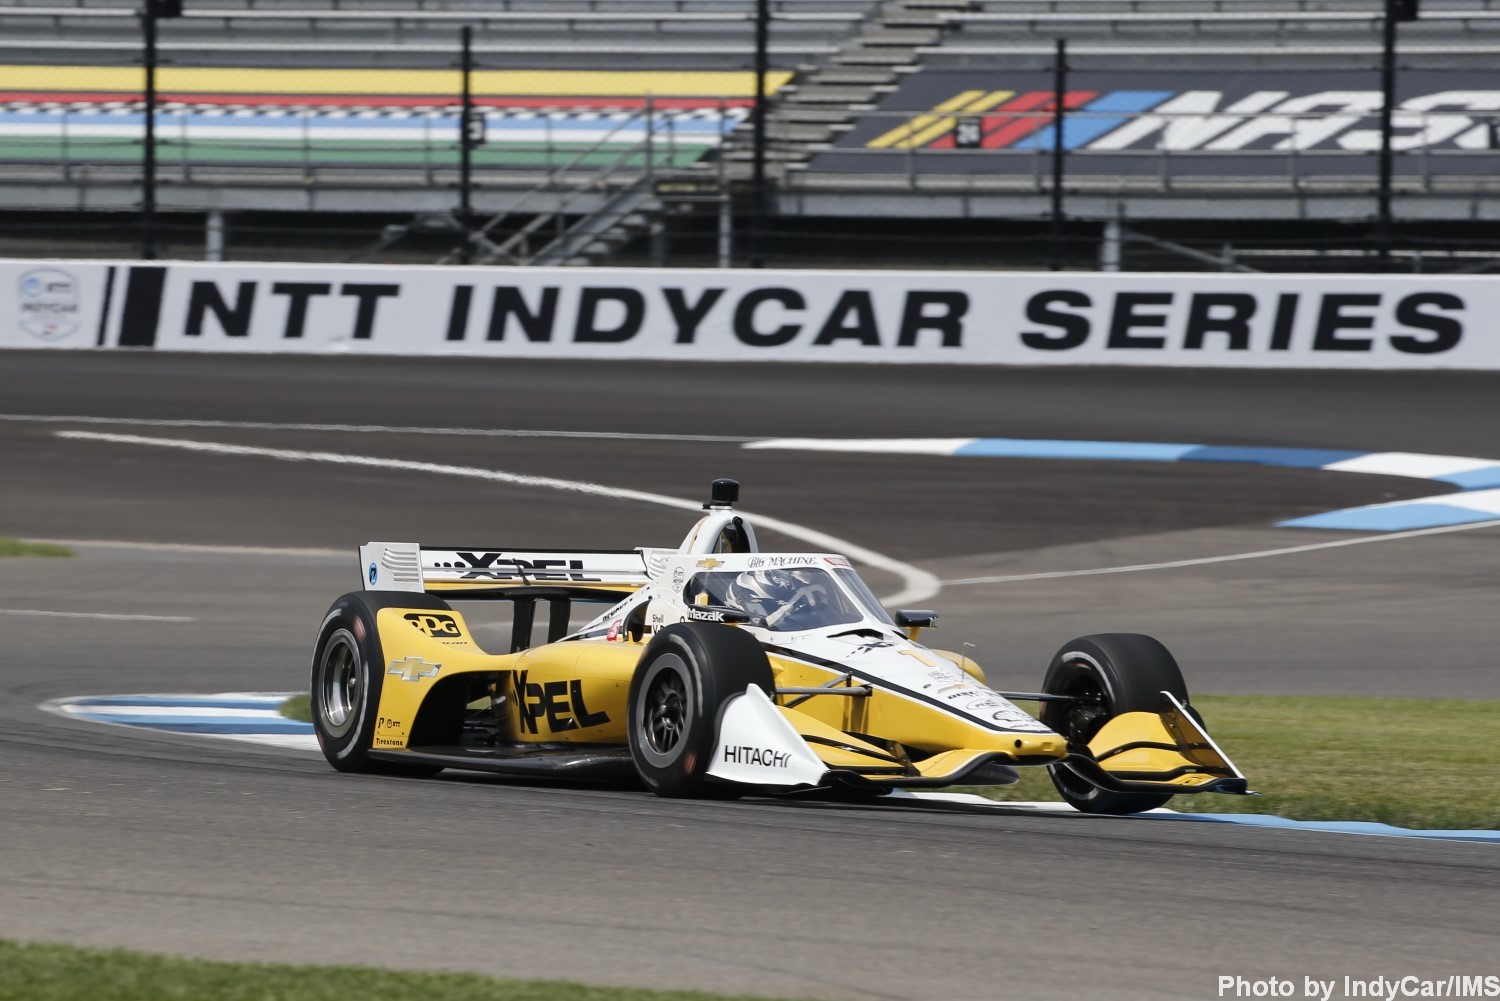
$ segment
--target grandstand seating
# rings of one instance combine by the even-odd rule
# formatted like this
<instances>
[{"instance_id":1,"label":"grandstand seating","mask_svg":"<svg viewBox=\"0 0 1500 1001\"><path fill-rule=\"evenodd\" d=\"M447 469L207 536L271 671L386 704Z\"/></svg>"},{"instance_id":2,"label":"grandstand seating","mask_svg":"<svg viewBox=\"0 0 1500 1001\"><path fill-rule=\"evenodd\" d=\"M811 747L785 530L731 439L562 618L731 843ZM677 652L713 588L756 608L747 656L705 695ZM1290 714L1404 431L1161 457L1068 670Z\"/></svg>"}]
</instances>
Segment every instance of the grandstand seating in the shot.
<instances>
[{"instance_id":1,"label":"grandstand seating","mask_svg":"<svg viewBox=\"0 0 1500 1001\"><path fill-rule=\"evenodd\" d=\"M503 58L511 68L639 66L643 57L666 69L749 68L753 52L753 4L718 0L709 9L681 10L662 0L637 3L559 0L555 3L471 12L433 7L399 12L339 8L324 0L274 8L230 3L217 6L190 5L187 16L159 22L160 50L176 58L211 62L232 61L237 53L262 52L287 60L316 54L335 61L350 55L382 65L450 65L460 24L474 27L476 53ZM139 44L134 10L118 5L61 6L0 2L0 52L51 53L64 62L78 57L107 62L129 61ZM837 52L841 44L858 30L876 4L871 0L801 0L813 6L778 10L773 16L770 45L773 58L790 65L814 64Z\"/></svg>"},{"instance_id":2,"label":"grandstand seating","mask_svg":"<svg viewBox=\"0 0 1500 1001\"><path fill-rule=\"evenodd\" d=\"M490 141L474 153L481 193L528 193L566 173L575 186L599 171L601 188L628 186L647 168L706 173L724 185L747 160L755 0L187 0L188 16L160 23L162 116L157 123L169 204L190 204L200 188L221 204L367 209L399 196L434 207L450 201L458 155L457 38L460 25L474 30L476 103L486 112ZM1109 84L1108 93L1165 94L1208 85L1190 74L1232 68L1367 74L1349 86L1374 87L1384 0L770 0L773 113L769 126L773 175L782 181L784 211L870 214L876 192L901 214L1038 214L1051 177L1045 162L1052 120L1045 90L1056 38L1067 39L1074 72L1182 73L1199 83ZM0 147L0 164L64 204L103 184L128 203L139 156L139 29L131 0L0 0ZM1370 174L1369 150L1329 150L1329 176L1308 178L1297 160L1267 142L1231 157L1132 150L1133 160L1108 176L1083 173L1070 182L1098 199L1074 204L1079 212L1119 213L1122 205L1227 190L1274 192L1292 213L1306 210L1308 198ZM1403 67L1481 72L1500 61L1500 0L1425 0L1420 21L1400 26ZM1405 156L1400 170L1434 191L1473 192L1488 184L1471 128L1464 148ZM1100 119L1125 113L1092 93L1074 106L1074 128L1094 136ZM945 111L950 94L931 81L943 73L980 73L978 96ZM980 149L957 150L952 136L964 108L982 133ZM1247 212L1207 195L1184 212ZM926 87L938 95L931 102L903 96ZM1142 96L1129 115L1155 107ZM597 205L618 203L607 190Z\"/></svg>"}]
</instances>

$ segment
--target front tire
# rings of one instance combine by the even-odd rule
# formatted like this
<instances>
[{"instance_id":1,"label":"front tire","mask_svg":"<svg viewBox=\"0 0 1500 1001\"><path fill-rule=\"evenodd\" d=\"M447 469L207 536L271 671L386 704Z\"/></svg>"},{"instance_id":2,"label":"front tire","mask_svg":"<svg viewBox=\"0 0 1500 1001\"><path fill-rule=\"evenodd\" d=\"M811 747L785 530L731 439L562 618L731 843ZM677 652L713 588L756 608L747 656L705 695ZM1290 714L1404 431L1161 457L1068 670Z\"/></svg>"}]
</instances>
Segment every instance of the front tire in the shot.
<instances>
[{"instance_id":1,"label":"front tire","mask_svg":"<svg viewBox=\"0 0 1500 1001\"><path fill-rule=\"evenodd\" d=\"M1114 633L1082 637L1062 646L1051 663L1043 680L1043 693L1073 696L1073 703L1044 702L1039 719L1074 745L1085 745L1109 719L1127 712L1158 712L1161 691L1168 691L1186 706L1189 698L1181 670L1170 653L1158 640L1142 634ZM1081 812L1104 814L1125 814L1142 812L1163 806L1173 797L1169 794L1116 792L1100 789L1061 762L1047 766L1054 785L1062 798Z\"/></svg>"},{"instance_id":2,"label":"front tire","mask_svg":"<svg viewBox=\"0 0 1500 1001\"><path fill-rule=\"evenodd\" d=\"M734 794L737 787L715 783L706 776L718 738L719 720L725 703L756 684L768 695L773 691L772 669L762 647L751 635L735 627L703 623L678 623L659 630L643 653L629 689L629 744L636 769L644 784L657 795L674 798L719 798Z\"/></svg>"},{"instance_id":3,"label":"front tire","mask_svg":"<svg viewBox=\"0 0 1500 1001\"><path fill-rule=\"evenodd\" d=\"M384 658L376 623L376 613L386 607L450 610L446 602L426 594L406 592L350 592L334 602L322 624L313 655L311 685L311 713L319 746L328 762L340 772L415 775L435 775L441 767L392 763L369 758L384 675Z\"/></svg>"}]
</instances>

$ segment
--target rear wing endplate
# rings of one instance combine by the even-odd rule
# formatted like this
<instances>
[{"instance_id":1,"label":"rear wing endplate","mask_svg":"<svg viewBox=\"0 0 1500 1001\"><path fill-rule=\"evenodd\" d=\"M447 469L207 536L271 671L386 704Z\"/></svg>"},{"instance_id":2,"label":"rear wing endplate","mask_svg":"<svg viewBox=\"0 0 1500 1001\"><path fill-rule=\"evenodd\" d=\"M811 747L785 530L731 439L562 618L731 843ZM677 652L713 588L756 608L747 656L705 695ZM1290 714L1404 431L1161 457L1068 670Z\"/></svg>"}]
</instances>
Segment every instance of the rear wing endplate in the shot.
<instances>
[{"instance_id":1,"label":"rear wing endplate","mask_svg":"<svg viewBox=\"0 0 1500 1001\"><path fill-rule=\"evenodd\" d=\"M558 589L569 591L603 591L616 595L631 592L650 582L646 556L642 551L549 551L490 549L432 549L412 543L372 542L360 547L360 560L365 590L435 592Z\"/></svg>"}]
</instances>

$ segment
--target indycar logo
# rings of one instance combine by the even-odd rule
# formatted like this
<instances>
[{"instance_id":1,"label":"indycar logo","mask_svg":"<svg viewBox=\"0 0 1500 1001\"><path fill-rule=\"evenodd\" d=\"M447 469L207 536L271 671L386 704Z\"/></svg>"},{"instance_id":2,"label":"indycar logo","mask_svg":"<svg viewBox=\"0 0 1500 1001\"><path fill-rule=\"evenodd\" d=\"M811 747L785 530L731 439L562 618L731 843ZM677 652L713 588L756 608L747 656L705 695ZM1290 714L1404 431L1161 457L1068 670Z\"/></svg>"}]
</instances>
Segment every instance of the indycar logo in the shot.
<instances>
[{"instance_id":1,"label":"indycar logo","mask_svg":"<svg viewBox=\"0 0 1500 1001\"><path fill-rule=\"evenodd\" d=\"M518 732L535 735L539 733L538 721L545 717L550 733L557 733L598 726L611 722L607 711L591 712L585 703L580 679L547 681L543 683L528 681L528 671L511 671L518 714Z\"/></svg>"},{"instance_id":2,"label":"indycar logo","mask_svg":"<svg viewBox=\"0 0 1500 1001\"><path fill-rule=\"evenodd\" d=\"M462 632L453 616L437 613L409 613L403 616L417 630L434 639L445 639L462 638Z\"/></svg>"},{"instance_id":3,"label":"indycar logo","mask_svg":"<svg viewBox=\"0 0 1500 1001\"><path fill-rule=\"evenodd\" d=\"M20 326L29 333L43 341L52 342L66 338L79 328L80 302L78 283L70 273L54 269L33 270L21 276L19 284L19 296Z\"/></svg>"},{"instance_id":4,"label":"indycar logo","mask_svg":"<svg viewBox=\"0 0 1500 1001\"><path fill-rule=\"evenodd\" d=\"M724 746L723 751L723 761L732 763L777 768L787 768L790 760L790 753L769 748L761 748L750 746Z\"/></svg>"},{"instance_id":5,"label":"indycar logo","mask_svg":"<svg viewBox=\"0 0 1500 1001\"><path fill-rule=\"evenodd\" d=\"M436 565L440 569L463 570L462 579L484 579L500 581L546 581L601 582L602 578L583 574L584 564L582 559L541 559L529 561L508 557L502 552L475 553L471 552L456 552L461 562L443 562Z\"/></svg>"},{"instance_id":6,"label":"indycar logo","mask_svg":"<svg viewBox=\"0 0 1500 1001\"><path fill-rule=\"evenodd\" d=\"M400 676L403 681L416 682L421 679L435 677L439 672L441 665L428 663L419 657L410 656L401 661L391 661L387 674Z\"/></svg>"}]
</instances>

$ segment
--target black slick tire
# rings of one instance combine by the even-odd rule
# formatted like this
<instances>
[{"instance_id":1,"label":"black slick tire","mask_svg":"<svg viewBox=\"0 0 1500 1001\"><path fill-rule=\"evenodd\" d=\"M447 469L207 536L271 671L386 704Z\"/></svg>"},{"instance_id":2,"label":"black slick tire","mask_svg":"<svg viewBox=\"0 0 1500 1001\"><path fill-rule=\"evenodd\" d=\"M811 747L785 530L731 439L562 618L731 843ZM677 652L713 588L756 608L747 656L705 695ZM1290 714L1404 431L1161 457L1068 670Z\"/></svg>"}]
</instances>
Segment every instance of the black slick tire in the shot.
<instances>
[{"instance_id":1,"label":"black slick tire","mask_svg":"<svg viewBox=\"0 0 1500 1001\"><path fill-rule=\"evenodd\" d=\"M334 601L322 623L312 659L311 714L319 746L328 762L340 772L394 774L416 776L437 774L441 767L380 761L370 757L384 675L385 661L376 624L376 613L386 607L450 610L446 602L424 593L365 591L348 593Z\"/></svg>"},{"instance_id":2,"label":"black slick tire","mask_svg":"<svg viewBox=\"0 0 1500 1001\"><path fill-rule=\"evenodd\" d=\"M1111 717L1132 711L1157 712L1161 692L1167 691L1187 706L1188 692L1180 669L1170 652L1158 640L1142 634L1112 633L1081 637L1062 646L1044 674L1043 693L1072 696L1072 703L1045 702L1040 714L1041 721L1076 745L1086 744ZM1116 792L1100 789L1069 768L1065 762L1047 766L1054 785L1064 800L1082 812L1101 814L1126 814L1147 811L1164 805L1172 798L1170 794Z\"/></svg>"},{"instance_id":3,"label":"black slick tire","mask_svg":"<svg viewBox=\"0 0 1500 1001\"><path fill-rule=\"evenodd\" d=\"M643 653L629 690L629 744L636 769L646 787L659 796L674 798L725 798L736 794L737 787L708 779L707 772L717 740L723 706L754 683L769 696L773 689L772 671L764 650L753 636L733 626L704 623L678 623L659 629Z\"/></svg>"}]
</instances>

